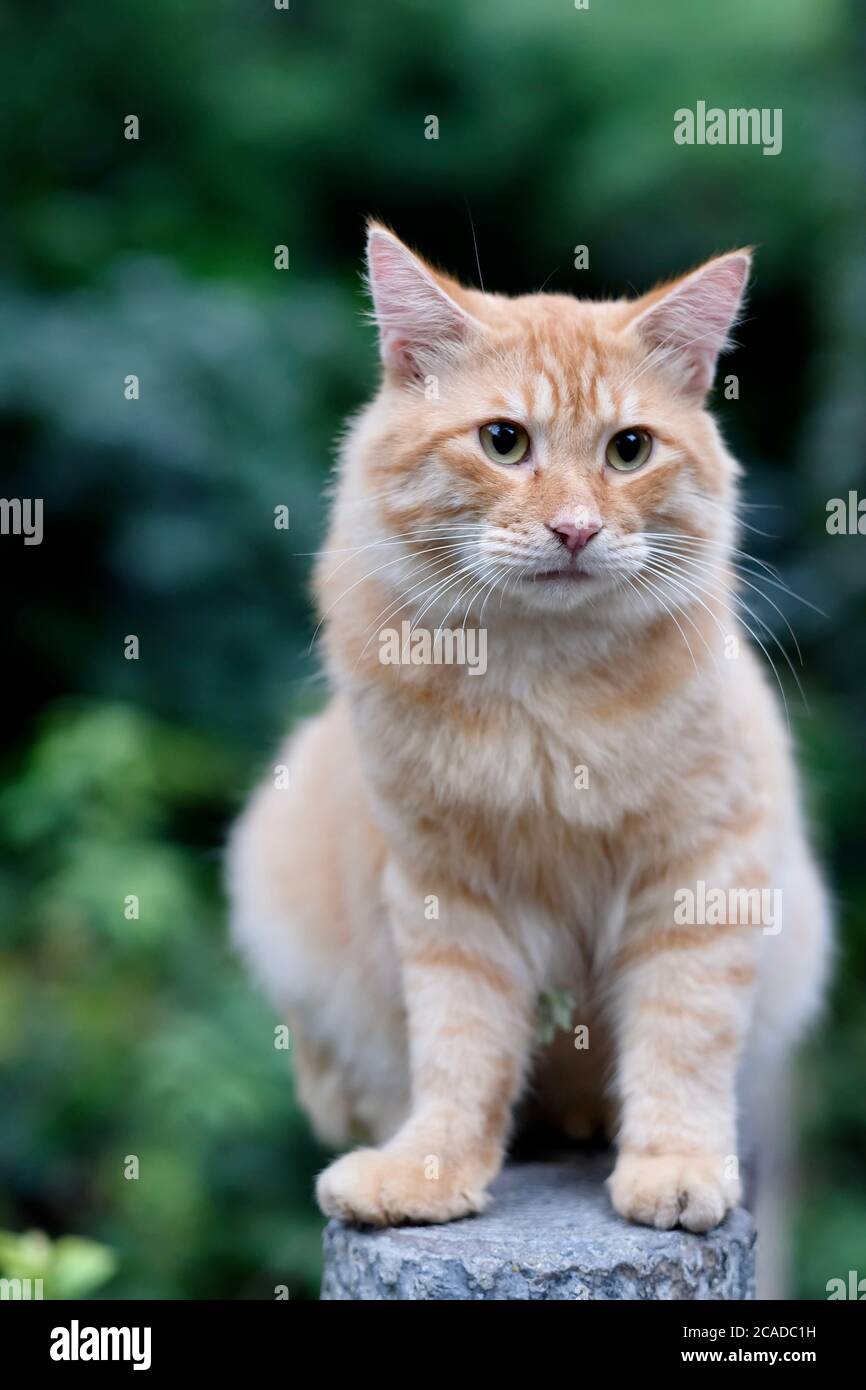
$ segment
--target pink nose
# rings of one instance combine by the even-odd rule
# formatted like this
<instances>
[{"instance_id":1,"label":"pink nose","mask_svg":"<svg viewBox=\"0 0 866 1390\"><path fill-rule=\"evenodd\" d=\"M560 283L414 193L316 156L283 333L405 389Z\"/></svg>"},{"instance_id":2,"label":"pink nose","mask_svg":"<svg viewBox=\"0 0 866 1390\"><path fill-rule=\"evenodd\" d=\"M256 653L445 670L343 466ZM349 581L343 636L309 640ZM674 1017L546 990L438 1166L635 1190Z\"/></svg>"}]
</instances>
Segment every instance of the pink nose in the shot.
<instances>
[{"instance_id":1,"label":"pink nose","mask_svg":"<svg viewBox=\"0 0 866 1390\"><path fill-rule=\"evenodd\" d=\"M579 526L564 521L550 524L549 528L562 542L571 554L583 548L592 537L602 529L602 522L592 522Z\"/></svg>"}]
</instances>

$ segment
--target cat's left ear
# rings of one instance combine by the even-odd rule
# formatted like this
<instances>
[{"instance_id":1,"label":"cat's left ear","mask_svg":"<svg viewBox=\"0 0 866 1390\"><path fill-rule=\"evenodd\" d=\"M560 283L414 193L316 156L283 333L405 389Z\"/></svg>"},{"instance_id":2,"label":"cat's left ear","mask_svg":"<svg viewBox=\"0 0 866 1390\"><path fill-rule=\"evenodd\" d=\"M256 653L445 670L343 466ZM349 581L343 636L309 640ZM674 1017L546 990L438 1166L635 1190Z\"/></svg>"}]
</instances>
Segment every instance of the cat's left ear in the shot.
<instances>
[{"instance_id":1,"label":"cat's left ear","mask_svg":"<svg viewBox=\"0 0 866 1390\"><path fill-rule=\"evenodd\" d=\"M399 378L417 378L445 352L460 346L474 332L484 330L459 300L463 292L457 283L436 272L417 256L392 233L377 223L371 223L368 229L367 256L368 279L379 335L380 353L384 366Z\"/></svg>"},{"instance_id":2,"label":"cat's left ear","mask_svg":"<svg viewBox=\"0 0 866 1390\"><path fill-rule=\"evenodd\" d=\"M703 396L712 384L718 357L729 344L730 334L739 317L751 263L751 250L744 249L714 259L671 285L653 291L636 302L637 315L629 324L651 351L658 364L671 367L684 389Z\"/></svg>"}]
</instances>

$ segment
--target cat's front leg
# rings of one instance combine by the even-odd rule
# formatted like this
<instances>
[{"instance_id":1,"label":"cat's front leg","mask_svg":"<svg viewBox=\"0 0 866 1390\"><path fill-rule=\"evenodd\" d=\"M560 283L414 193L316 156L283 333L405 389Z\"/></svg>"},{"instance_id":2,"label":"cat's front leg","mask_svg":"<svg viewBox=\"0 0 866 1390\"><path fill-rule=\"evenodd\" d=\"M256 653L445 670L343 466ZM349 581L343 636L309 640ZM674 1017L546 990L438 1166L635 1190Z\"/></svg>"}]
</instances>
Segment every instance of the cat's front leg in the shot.
<instances>
[{"instance_id":1,"label":"cat's front leg","mask_svg":"<svg viewBox=\"0 0 866 1390\"><path fill-rule=\"evenodd\" d=\"M760 926L656 925L649 923L631 935L620 954L617 972L618 1061L616 1078L621 1110L617 1165L608 1183L614 1208L628 1220L665 1229L680 1225L695 1232L713 1228L740 1199L736 1137L735 1071L748 1025L756 975Z\"/></svg>"},{"instance_id":2,"label":"cat's front leg","mask_svg":"<svg viewBox=\"0 0 866 1390\"><path fill-rule=\"evenodd\" d=\"M316 1195L325 1214L376 1225L450 1220L484 1209L487 1187L500 1168L512 1109L523 1083L533 1030L535 993L525 964L484 902L455 892L430 893L430 885L415 884L394 869L388 876L392 927L402 965L409 1039L412 1091L411 1114L393 1138L380 1149L360 1149L337 1160L319 1178Z\"/></svg>"}]
</instances>

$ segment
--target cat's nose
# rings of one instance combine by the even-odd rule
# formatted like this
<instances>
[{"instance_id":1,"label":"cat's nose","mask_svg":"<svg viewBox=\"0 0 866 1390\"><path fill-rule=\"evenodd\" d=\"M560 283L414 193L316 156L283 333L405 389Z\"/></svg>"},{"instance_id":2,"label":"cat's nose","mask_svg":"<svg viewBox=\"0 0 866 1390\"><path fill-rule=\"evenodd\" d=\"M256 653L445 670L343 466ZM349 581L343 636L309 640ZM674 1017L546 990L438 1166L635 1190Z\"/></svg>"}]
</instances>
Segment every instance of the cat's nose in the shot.
<instances>
[{"instance_id":1,"label":"cat's nose","mask_svg":"<svg viewBox=\"0 0 866 1390\"><path fill-rule=\"evenodd\" d=\"M566 547L570 553L574 553L583 548L590 539L602 529L602 522L593 520L580 525L567 521L556 521L549 524L549 528L552 532Z\"/></svg>"}]
</instances>

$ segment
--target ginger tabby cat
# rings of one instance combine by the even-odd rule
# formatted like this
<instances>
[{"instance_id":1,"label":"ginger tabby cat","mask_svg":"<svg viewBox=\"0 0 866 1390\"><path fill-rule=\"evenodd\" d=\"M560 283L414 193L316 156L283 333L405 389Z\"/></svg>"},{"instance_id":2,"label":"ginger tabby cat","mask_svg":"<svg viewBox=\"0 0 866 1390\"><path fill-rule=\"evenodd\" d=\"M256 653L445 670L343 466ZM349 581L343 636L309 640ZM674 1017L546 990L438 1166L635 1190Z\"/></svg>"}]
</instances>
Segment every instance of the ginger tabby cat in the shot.
<instances>
[{"instance_id":1,"label":"ginger tabby cat","mask_svg":"<svg viewBox=\"0 0 866 1390\"><path fill-rule=\"evenodd\" d=\"M609 1190L615 1210L634 1222L707 1231L740 1199L738 1124L764 1110L787 1052L820 1003L829 936L826 895L806 839L789 739L772 685L737 614L737 466L704 403L739 310L751 257L738 250L640 298L594 303L548 292L513 298L467 289L432 268L376 223L369 229L368 268L383 365L381 388L344 438L329 535L316 566L316 592L333 695L324 711L295 734L278 760L288 766L287 787L262 784L235 829L229 857L234 937L290 1028L299 1095L318 1133L336 1147L363 1141L320 1174L316 1195L324 1212L362 1223L443 1222L483 1209L519 1103L576 1138L603 1126L617 1144ZM409 658L414 633L483 630L487 665ZM565 1032L540 1045L534 1027L540 994L568 990L587 1047ZM406 660L383 660L381 634L397 631Z\"/></svg>"}]
</instances>

